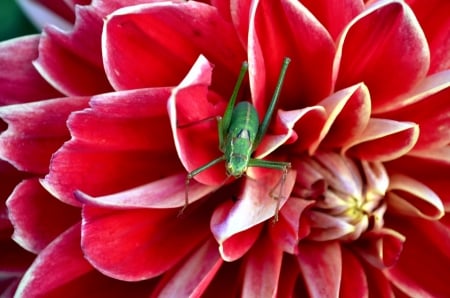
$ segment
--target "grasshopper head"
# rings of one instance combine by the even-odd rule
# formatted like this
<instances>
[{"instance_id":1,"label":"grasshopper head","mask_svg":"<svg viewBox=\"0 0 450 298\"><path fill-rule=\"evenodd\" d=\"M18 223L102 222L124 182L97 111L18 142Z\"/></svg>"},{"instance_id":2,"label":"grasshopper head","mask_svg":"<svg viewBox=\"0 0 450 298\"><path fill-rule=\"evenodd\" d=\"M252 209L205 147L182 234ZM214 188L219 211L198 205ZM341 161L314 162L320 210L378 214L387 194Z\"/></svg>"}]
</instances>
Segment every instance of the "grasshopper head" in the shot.
<instances>
[{"instance_id":1,"label":"grasshopper head","mask_svg":"<svg viewBox=\"0 0 450 298\"><path fill-rule=\"evenodd\" d=\"M241 177L246 171L248 166L248 159L246 156L240 155L232 155L226 163L226 167L227 173L230 176L237 178Z\"/></svg>"}]
</instances>

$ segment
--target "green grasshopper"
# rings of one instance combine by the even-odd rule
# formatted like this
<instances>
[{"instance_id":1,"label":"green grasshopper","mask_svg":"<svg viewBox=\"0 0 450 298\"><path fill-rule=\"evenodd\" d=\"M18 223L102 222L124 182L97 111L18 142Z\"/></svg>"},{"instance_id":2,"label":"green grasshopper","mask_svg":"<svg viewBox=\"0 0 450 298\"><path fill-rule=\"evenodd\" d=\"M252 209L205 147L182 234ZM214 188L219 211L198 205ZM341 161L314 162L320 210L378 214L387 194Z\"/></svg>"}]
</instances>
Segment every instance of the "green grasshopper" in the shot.
<instances>
[{"instance_id":1,"label":"green grasshopper","mask_svg":"<svg viewBox=\"0 0 450 298\"><path fill-rule=\"evenodd\" d=\"M248 62L243 62L240 73L229 102L224 113L223 117L217 116L219 143L219 148L223 155L188 173L186 179L185 205L181 211L181 214L187 206L189 201L188 196L188 189L190 181L198 174L219 163L225 161L226 172L228 177L232 176L238 178L245 174L248 167L258 167L275 169L283 171L283 175L278 183L280 186L280 191L278 196L272 196L277 199L281 198L282 187L285 181L288 170L292 165L288 162L270 161L251 157L261 142L267 130L278 99L290 59L285 57L274 93L263 120L260 124L258 115L256 109L250 102L244 101L240 102L235 106L236 99L243 80L248 68ZM275 215L275 221L277 220L279 207L279 200L278 199Z\"/></svg>"}]
</instances>

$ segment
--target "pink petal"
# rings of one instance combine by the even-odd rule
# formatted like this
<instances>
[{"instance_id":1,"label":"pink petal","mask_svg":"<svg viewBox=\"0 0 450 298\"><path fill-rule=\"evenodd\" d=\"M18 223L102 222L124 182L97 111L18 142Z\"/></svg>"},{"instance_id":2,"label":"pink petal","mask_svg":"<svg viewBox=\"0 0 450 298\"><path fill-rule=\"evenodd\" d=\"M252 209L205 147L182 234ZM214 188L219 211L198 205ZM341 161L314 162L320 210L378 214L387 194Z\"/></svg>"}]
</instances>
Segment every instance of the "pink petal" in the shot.
<instances>
[{"instance_id":1,"label":"pink petal","mask_svg":"<svg viewBox=\"0 0 450 298\"><path fill-rule=\"evenodd\" d=\"M371 118L364 132L358 137L342 148L342 152L351 155L356 156L361 159L371 161L385 161L397 158L405 154L412 149L418 138L419 134L419 129L416 124L408 122L397 122L392 120Z\"/></svg>"},{"instance_id":2,"label":"pink petal","mask_svg":"<svg viewBox=\"0 0 450 298\"><path fill-rule=\"evenodd\" d=\"M19 285L16 295L24 297L97 297L105 295L109 297L123 297L127 295L136 296L147 296L151 291L151 283L147 282L137 283L128 283L108 278L98 272L86 261L80 248L80 226L79 224L72 227L59 237L40 253L36 260L28 270Z\"/></svg>"},{"instance_id":3,"label":"pink petal","mask_svg":"<svg viewBox=\"0 0 450 298\"><path fill-rule=\"evenodd\" d=\"M339 297L369 297L369 291L367 279L364 269L358 258L348 249L342 248L342 279L339 293Z\"/></svg>"},{"instance_id":4,"label":"pink petal","mask_svg":"<svg viewBox=\"0 0 450 298\"><path fill-rule=\"evenodd\" d=\"M411 216L418 216L430 220L435 220L440 218L445 214L444 207L440 199L430 188L416 180L404 175L397 174L390 177L390 183L387 195L387 198L389 206L389 210L399 214Z\"/></svg>"},{"instance_id":5,"label":"pink petal","mask_svg":"<svg viewBox=\"0 0 450 298\"><path fill-rule=\"evenodd\" d=\"M419 1L414 1L410 0L408 1L425 33L430 48L431 56L431 63L429 73L433 73L450 68L450 30L447 29L450 27L450 20L448 17L450 14L450 4L447 0Z\"/></svg>"},{"instance_id":6,"label":"pink petal","mask_svg":"<svg viewBox=\"0 0 450 298\"><path fill-rule=\"evenodd\" d=\"M102 17L98 15L96 11L88 6L82 6L77 9L77 21L71 34L48 26L42 35L39 47L39 57L35 63L37 69L56 89L67 95L88 95L100 93L111 90L103 69L101 50L101 43Z\"/></svg>"},{"instance_id":7,"label":"pink petal","mask_svg":"<svg viewBox=\"0 0 450 298\"><path fill-rule=\"evenodd\" d=\"M67 203L78 206L79 202L73 197L74 190L80 190L93 196L99 196L126 190L172 174L181 170L181 165L177 159L173 144L169 136L171 132L165 108L168 96L168 89L143 89L136 91L127 91L101 95L93 98L91 102L92 108L84 110L73 115L69 120L69 125L73 138L57 151L53 157L49 174L45 177L44 186L55 196ZM85 179L88 172L89 178Z\"/></svg>"},{"instance_id":8,"label":"pink petal","mask_svg":"<svg viewBox=\"0 0 450 298\"><path fill-rule=\"evenodd\" d=\"M331 69L334 52L334 45L330 36L326 30L308 10L300 2L288 0L277 2L263 0L254 2L250 12L250 21L248 46L250 83L253 97L252 99L261 117L262 116L273 94L284 56L290 57L292 61L289 66L283 86L279 106L288 109L297 108L317 103L321 99L329 95L331 88ZM299 103L299 98L303 99Z\"/></svg>"},{"instance_id":9,"label":"pink petal","mask_svg":"<svg viewBox=\"0 0 450 298\"><path fill-rule=\"evenodd\" d=\"M305 242L300 245L299 249L298 262L310 296L313 297L338 297L341 282L342 266L341 248L339 242L313 242L309 243Z\"/></svg>"},{"instance_id":10,"label":"pink petal","mask_svg":"<svg viewBox=\"0 0 450 298\"><path fill-rule=\"evenodd\" d=\"M85 205L83 209L82 246L85 255L91 264L104 274L114 278L129 281L137 281L157 276L171 268L193 251L198 245L206 239L209 234L208 222L211 212L203 207L191 215L177 218L175 209L154 210L142 209L121 210L107 209Z\"/></svg>"},{"instance_id":11,"label":"pink petal","mask_svg":"<svg viewBox=\"0 0 450 298\"><path fill-rule=\"evenodd\" d=\"M345 26L364 9L364 2L360 0L333 1L321 0L301 0L302 4L306 6L321 23L326 27L328 31L334 39L336 39Z\"/></svg>"},{"instance_id":12,"label":"pink petal","mask_svg":"<svg viewBox=\"0 0 450 298\"><path fill-rule=\"evenodd\" d=\"M337 53L334 64L334 75L336 79L336 89L341 89L363 81L371 92L374 113L385 106L389 104L393 97L409 90L419 81L425 77L429 67L429 52L427 42L419 24L410 8L403 1L377 1L349 24L339 39Z\"/></svg>"},{"instance_id":13,"label":"pink petal","mask_svg":"<svg viewBox=\"0 0 450 298\"><path fill-rule=\"evenodd\" d=\"M242 297L274 297L278 289L278 282L281 268L283 253L269 237L261 237L257 243L253 247L248 256L243 277L243 282Z\"/></svg>"},{"instance_id":14,"label":"pink petal","mask_svg":"<svg viewBox=\"0 0 450 298\"><path fill-rule=\"evenodd\" d=\"M96 197L92 197L79 191L75 193L78 200L85 204L92 204L103 207L124 208L122 209L137 208L174 208L184 206L185 202L186 188L185 186L186 174L179 174L165 178L125 191L104 196ZM191 182L188 189L189 193L189 204L203 198L208 194L214 191L214 188L202 185L198 183Z\"/></svg>"},{"instance_id":15,"label":"pink petal","mask_svg":"<svg viewBox=\"0 0 450 298\"><path fill-rule=\"evenodd\" d=\"M63 98L24 104L0 107L0 116L8 125L8 129L0 135L0 156L21 170L36 173L42 174L47 173L51 155L70 137L66 126L66 121L69 115L74 111L84 108L87 104L87 98Z\"/></svg>"},{"instance_id":16,"label":"pink petal","mask_svg":"<svg viewBox=\"0 0 450 298\"><path fill-rule=\"evenodd\" d=\"M176 148L180 159L184 166L189 172L223 155L219 148L219 144L217 122L214 117L222 115L225 108L225 102L217 102L217 99L208 94L208 88L211 81L212 65L201 55L185 78L173 91L168 104L169 115ZM205 184L216 185L223 183L226 178L226 173L223 164L219 164L214 167L196 176L195 179ZM211 121L201 121L212 117Z\"/></svg>"},{"instance_id":17,"label":"pink petal","mask_svg":"<svg viewBox=\"0 0 450 298\"><path fill-rule=\"evenodd\" d=\"M350 140L360 135L366 127L369 121L371 109L370 97L367 88L364 84L358 84L339 91L318 103L325 108L327 115L327 119L320 134L320 145L317 141L309 150L313 152L320 146L325 147L338 147L344 144Z\"/></svg>"},{"instance_id":18,"label":"pink petal","mask_svg":"<svg viewBox=\"0 0 450 298\"><path fill-rule=\"evenodd\" d=\"M227 205L223 205L216 209L211 219L211 229L216 239L220 244L224 243L227 239L239 233L257 225L265 221L274 216L277 204L277 200L270 195L272 191L278 192L278 184L282 174L274 174L280 171L270 170L263 170L266 176L260 175L255 178L244 178L243 192L239 195L238 200L233 206ZM284 197L280 199L279 205L281 209L288 197L294 185L296 172L292 170L288 172L282 191ZM254 169L250 168L250 172Z\"/></svg>"},{"instance_id":19,"label":"pink petal","mask_svg":"<svg viewBox=\"0 0 450 298\"><path fill-rule=\"evenodd\" d=\"M175 293L181 297L200 297L211 281L223 263L223 261L218 253L216 244L214 240L211 239L203 245L178 268L175 273L168 278L163 279L159 284L159 288L151 294L161 297L169 297Z\"/></svg>"},{"instance_id":20,"label":"pink petal","mask_svg":"<svg viewBox=\"0 0 450 298\"><path fill-rule=\"evenodd\" d=\"M33 101L61 96L55 89L54 89L41 77L33 66L32 61L38 57L38 50L39 36L27 36L0 43L0 106L2 105Z\"/></svg>"},{"instance_id":21,"label":"pink petal","mask_svg":"<svg viewBox=\"0 0 450 298\"><path fill-rule=\"evenodd\" d=\"M305 219L304 212L310 205L315 204L313 200L308 201L298 198L291 197L285 204L280 211L280 219L276 224L272 225L269 231L271 236L278 245L282 247L285 252L292 254L298 254L298 249L299 241L309 234L309 226Z\"/></svg>"},{"instance_id":22,"label":"pink petal","mask_svg":"<svg viewBox=\"0 0 450 298\"><path fill-rule=\"evenodd\" d=\"M387 267L393 266L401 255L405 239L403 235L392 229L382 228L384 229L367 232L357 245L355 249L363 258L373 266L380 269L384 269Z\"/></svg>"},{"instance_id":23,"label":"pink petal","mask_svg":"<svg viewBox=\"0 0 450 298\"><path fill-rule=\"evenodd\" d=\"M404 245L404 248L399 260L395 266L385 271L386 275L396 287L400 288L407 296L414 297L448 297L450 294L450 289L448 285L448 280L450 264L450 254L448 248L450 244L450 238L449 227L438 221L432 221L408 217L398 217L391 220L389 224L394 225L396 230L405 235L407 240Z\"/></svg>"},{"instance_id":24,"label":"pink petal","mask_svg":"<svg viewBox=\"0 0 450 298\"><path fill-rule=\"evenodd\" d=\"M14 233L12 238L24 248L32 252L37 253L43 249L54 239L72 225L80 220L80 211L76 209L61 203L42 188L37 179L29 179L22 182L18 185L7 201L7 205L11 221L14 226Z\"/></svg>"},{"instance_id":25,"label":"pink petal","mask_svg":"<svg viewBox=\"0 0 450 298\"><path fill-rule=\"evenodd\" d=\"M218 77L233 77L238 73L240 64L244 59L244 52L230 23L223 19L214 7L198 2L164 2L151 4L126 7L111 14L106 20L103 41L103 49L106 71L113 86L118 90L139 88L151 86L172 86L177 84L188 71L190 67L201 53L208 57L215 64ZM232 87L227 81L223 81L219 84Z\"/></svg>"}]
</instances>

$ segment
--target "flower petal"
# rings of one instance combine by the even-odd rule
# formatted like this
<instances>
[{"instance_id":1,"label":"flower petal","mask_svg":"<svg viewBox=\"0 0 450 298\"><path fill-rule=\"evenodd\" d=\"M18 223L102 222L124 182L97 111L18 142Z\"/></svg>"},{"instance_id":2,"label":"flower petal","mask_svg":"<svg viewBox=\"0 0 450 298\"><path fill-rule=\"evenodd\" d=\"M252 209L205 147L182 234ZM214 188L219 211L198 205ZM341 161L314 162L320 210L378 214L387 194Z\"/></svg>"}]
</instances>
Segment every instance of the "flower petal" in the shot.
<instances>
[{"instance_id":1,"label":"flower petal","mask_svg":"<svg viewBox=\"0 0 450 298\"><path fill-rule=\"evenodd\" d=\"M86 205L83 208L83 223L81 244L85 255L91 264L104 274L111 277L127 281L135 281L142 280L157 276L171 268L190 253L195 248L206 239L209 233L208 222L211 212L203 207L190 215L177 218L175 209L156 210L142 209L121 210L107 209Z\"/></svg>"},{"instance_id":2,"label":"flower petal","mask_svg":"<svg viewBox=\"0 0 450 298\"><path fill-rule=\"evenodd\" d=\"M383 269L387 267L393 266L401 255L405 240L405 236L392 229L385 228L378 230L373 230L364 234L364 237L356 244L354 250L373 266L380 269Z\"/></svg>"},{"instance_id":3,"label":"flower petal","mask_svg":"<svg viewBox=\"0 0 450 298\"><path fill-rule=\"evenodd\" d=\"M261 237L257 243L253 246L251 251L248 256L243 277L243 282L242 297L275 297L278 287L278 282L281 268L283 253L272 241L269 237Z\"/></svg>"},{"instance_id":4,"label":"flower petal","mask_svg":"<svg viewBox=\"0 0 450 298\"><path fill-rule=\"evenodd\" d=\"M298 254L298 249L299 241L308 235L310 231L310 227L306 219L308 217L303 214L305 210L315 202L312 200L307 201L299 198L291 197L285 204L280 211L280 218L278 222L270 227L270 235L278 245L282 247L285 252L292 254Z\"/></svg>"},{"instance_id":5,"label":"flower petal","mask_svg":"<svg viewBox=\"0 0 450 298\"><path fill-rule=\"evenodd\" d=\"M254 103L261 117L266 109L275 89L283 59L286 55L292 59L282 89L279 106L285 109L299 108L298 97L302 98L301 107L314 104L330 94L331 88L331 69L334 52L334 43L326 30L308 10L298 1L287 0L279 1L261 0L254 1L250 13L250 20L248 48L250 83ZM320 63L316 63L319 59Z\"/></svg>"},{"instance_id":6,"label":"flower petal","mask_svg":"<svg viewBox=\"0 0 450 298\"><path fill-rule=\"evenodd\" d=\"M363 1L359 0L330 1L325 0L301 0L302 4L306 6L321 23L326 27L328 31L335 40L346 25L364 9L364 5Z\"/></svg>"},{"instance_id":7,"label":"flower petal","mask_svg":"<svg viewBox=\"0 0 450 298\"><path fill-rule=\"evenodd\" d=\"M79 210L63 204L46 192L39 183L37 179L25 180L19 184L6 202L8 209L10 219L14 227L14 233L12 238L24 248L32 252L37 253L43 249L62 232L80 220Z\"/></svg>"},{"instance_id":8,"label":"flower petal","mask_svg":"<svg viewBox=\"0 0 450 298\"><path fill-rule=\"evenodd\" d=\"M299 246L298 262L310 296L313 297L338 297L340 285L341 284L342 264L341 248L339 242L304 242Z\"/></svg>"},{"instance_id":9,"label":"flower petal","mask_svg":"<svg viewBox=\"0 0 450 298\"><path fill-rule=\"evenodd\" d=\"M104 196L97 197L93 197L76 190L75 196L84 204L92 204L103 207L111 207L115 209L146 208L171 208L180 207L185 204L185 199L186 191L189 191L189 204L203 198L208 194L214 191L215 188L191 182L188 189L185 188L186 174L179 174L165 178L128 190Z\"/></svg>"},{"instance_id":10,"label":"flower petal","mask_svg":"<svg viewBox=\"0 0 450 298\"><path fill-rule=\"evenodd\" d=\"M405 235L407 240L399 260L395 266L388 269L384 272L394 285L404 292L408 297L446 297L450 295L450 291L447 278L436 278L441 276L445 277L449 276L450 260L450 254L448 248L450 244L450 238L449 227L438 221L432 221L411 217L406 217L402 216L393 218L388 223L394 226L400 232ZM425 260L423 256L427 256Z\"/></svg>"},{"instance_id":11,"label":"flower petal","mask_svg":"<svg viewBox=\"0 0 450 298\"><path fill-rule=\"evenodd\" d=\"M342 148L342 152L352 156L356 156L361 159L371 161L385 161L397 158L405 154L412 149L419 136L419 128L415 123L399 122L391 120L371 118L364 132L359 137L352 141Z\"/></svg>"},{"instance_id":12,"label":"flower petal","mask_svg":"<svg viewBox=\"0 0 450 298\"><path fill-rule=\"evenodd\" d=\"M176 85L201 53L208 57L217 67L218 77L232 77L238 73L240 63L245 59L244 53L232 25L223 18L213 6L195 2L164 2L131 6L116 11L108 17L105 24L103 40L103 51L108 78L116 90L120 90L156 86L171 86ZM223 81L218 83L228 86L228 82Z\"/></svg>"},{"instance_id":13,"label":"flower petal","mask_svg":"<svg viewBox=\"0 0 450 298\"><path fill-rule=\"evenodd\" d=\"M80 224L77 224L60 236L41 252L20 282L16 295L19 297L83 297L107 295L109 297L122 297L128 295L135 296L139 295L146 296L151 292L151 283L147 282L137 283L128 283L108 278L98 272L86 261L80 248Z\"/></svg>"},{"instance_id":14,"label":"flower petal","mask_svg":"<svg viewBox=\"0 0 450 298\"><path fill-rule=\"evenodd\" d=\"M217 250L217 246L214 240L211 239L204 244L192 255L184 262L180 268L177 268L175 274L166 279L163 279L159 285L158 289L151 294L161 297L171 297L175 292L177 296L184 297L200 297L208 285L223 263Z\"/></svg>"},{"instance_id":15,"label":"flower petal","mask_svg":"<svg viewBox=\"0 0 450 298\"><path fill-rule=\"evenodd\" d=\"M374 113L389 104L393 97L409 90L419 81L425 77L429 67L429 50L425 36L411 9L402 1L376 1L349 24L342 34L338 43L337 54L334 63L334 75L336 79L336 89L341 89L363 81L370 90Z\"/></svg>"},{"instance_id":16,"label":"flower petal","mask_svg":"<svg viewBox=\"0 0 450 298\"><path fill-rule=\"evenodd\" d=\"M0 106L2 105L26 102L50 98L58 97L61 95L47 83L38 73L31 63L38 55L38 50L39 36L27 36L0 43Z\"/></svg>"},{"instance_id":17,"label":"flower petal","mask_svg":"<svg viewBox=\"0 0 450 298\"><path fill-rule=\"evenodd\" d=\"M64 98L0 107L0 116L8 125L8 129L0 135L0 154L1 158L9 162L19 169L24 171L42 174L47 173L51 156L69 137L68 131L66 125L66 121L69 115L74 111L84 108L87 104L87 98L69 98Z\"/></svg>"},{"instance_id":18,"label":"flower petal","mask_svg":"<svg viewBox=\"0 0 450 298\"><path fill-rule=\"evenodd\" d=\"M364 269L358 258L349 250L345 248L342 248L342 263L345 264L342 268L342 279L339 293L339 297L369 297L369 291L367 279Z\"/></svg>"},{"instance_id":19,"label":"flower petal","mask_svg":"<svg viewBox=\"0 0 450 298\"><path fill-rule=\"evenodd\" d=\"M450 14L450 4L447 0L416 1L408 0L415 14L425 33L430 48L431 56L431 63L429 73L433 73L450 68L450 32L448 29L450 26L450 20L448 17Z\"/></svg>"},{"instance_id":20,"label":"flower petal","mask_svg":"<svg viewBox=\"0 0 450 298\"><path fill-rule=\"evenodd\" d=\"M134 91L126 91L100 95L93 98L91 102L92 108L86 109L72 115L69 120L69 127L73 137L71 141L67 142L54 154L49 173L45 178L44 185L47 189L58 198L69 204L79 206L80 204L73 196L74 190L80 190L93 196L99 196L121 191L170 175L181 170L181 166L177 159L172 140L166 136L171 134L166 112L166 105L169 94L167 89L141 89ZM89 178L85 179L88 172Z\"/></svg>"},{"instance_id":21,"label":"flower petal","mask_svg":"<svg viewBox=\"0 0 450 298\"><path fill-rule=\"evenodd\" d=\"M404 175L397 174L390 177L389 191L386 197L388 201L390 211L400 214L411 216L418 216L430 220L441 218L444 214L444 207L440 199L430 188L416 180Z\"/></svg>"},{"instance_id":22,"label":"flower petal","mask_svg":"<svg viewBox=\"0 0 450 298\"><path fill-rule=\"evenodd\" d=\"M168 103L169 115L176 149L180 159L187 171L192 171L223 155L219 148L218 128L215 122L215 117L222 115L225 108L225 103L213 98L208 93L208 87L211 81L212 69L211 65L204 56L199 56L195 64L185 78L173 91ZM227 177L223 165L219 164L195 176L195 179L205 184L216 185L223 183ZM210 119L214 121L204 121Z\"/></svg>"},{"instance_id":23,"label":"flower petal","mask_svg":"<svg viewBox=\"0 0 450 298\"><path fill-rule=\"evenodd\" d=\"M319 146L328 147L338 147L360 135L366 127L369 121L371 109L370 96L367 87L363 84L358 84L339 91L318 103L325 108L327 115L327 119L320 134L320 140L310 148L310 153L315 151Z\"/></svg>"},{"instance_id":24,"label":"flower petal","mask_svg":"<svg viewBox=\"0 0 450 298\"><path fill-rule=\"evenodd\" d=\"M242 194L239 195L239 199L233 206L225 205L216 209L211 219L211 229L216 239L220 244L224 243L227 239L237 234L261 223L274 216L277 204L279 203L280 209L284 205L294 185L296 172L291 170L288 173L282 190L283 194L283 198L278 198L279 202L270 194L279 186L281 175L274 175L274 170L264 170L265 176L260 176L257 178L252 178L246 177L244 182Z\"/></svg>"},{"instance_id":25,"label":"flower petal","mask_svg":"<svg viewBox=\"0 0 450 298\"><path fill-rule=\"evenodd\" d=\"M78 96L96 94L111 90L111 87L106 78L103 68L100 40L101 42L102 18L91 6L79 6L76 12L76 23L72 32L68 33L57 28L53 27L47 27L41 37L39 48L39 57L34 64L43 77L58 90L64 94Z\"/></svg>"}]
</instances>

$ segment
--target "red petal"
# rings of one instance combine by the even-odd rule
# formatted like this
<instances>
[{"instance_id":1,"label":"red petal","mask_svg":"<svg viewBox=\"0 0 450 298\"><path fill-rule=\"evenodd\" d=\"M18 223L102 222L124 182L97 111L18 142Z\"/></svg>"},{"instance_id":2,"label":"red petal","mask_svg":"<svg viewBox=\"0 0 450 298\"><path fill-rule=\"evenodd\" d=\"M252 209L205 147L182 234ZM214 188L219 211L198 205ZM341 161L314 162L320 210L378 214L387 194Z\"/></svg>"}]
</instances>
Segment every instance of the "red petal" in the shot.
<instances>
[{"instance_id":1,"label":"red petal","mask_svg":"<svg viewBox=\"0 0 450 298\"><path fill-rule=\"evenodd\" d=\"M57 197L69 204L80 205L73 197L73 192L77 189L94 196L109 194L131 188L177 172L181 169L170 136L171 132L166 112L166 105L168 94L167 89L142 89L137 91L119 92L97 96L91 102L92 108L74 114L69 121L69 126L73 135L73 139L65 144L53 157L50 172L46 177L44 184L47 189ZM89 178L86 180L86 172Z\"/></svg>"},{"instance_id":2,"label":"red petal","mask_svg":"<svg viewBox=\"0 0 450 298\"><path fill-rule=\"evenodd\" d=\"M92 7L86 6L82 6L77 9L77 21L73 30L69 33L50 27L47 28L42 35L39 47L39 57L35 64L40 73L56 88L65 94L72 95L88 95L100 93L111 90L111 88L106 78L103 68L100 40L101 42L102 19Z\"/></svg>"},{"instance_id":3,"label":"red petal","mask_svg":"<svg viewBox=\"0 0 450 298\"><path fill-rule=\"evenodd\" d=\"M360 0L331 1L325 0L301 0L302 4L306 6L321 23L326 27L328 31L335 40L346 25L364 9L364 2Z\"/></svg>"},{"instance_id":4,"label":"red petal","mask_svg":"<svg viewBox=\"0 0 450 298\"><path fill-rule=\"evenodd\" d=\"M342 148L342 152L351 155L356 156L361 159L371 161L386 161L395 159L405 154L411 150L418 139L419 133L419 129L417 125L413 123L403 122L398 122L390 120L371 118L364 132L353 141L349 142L346 146Z\"/></svg>"},{"instance_id":5,"label":"red petal","mask_svg":"<svg viewBox=\"0 0 450 298\"><path fill-rule=\"evenodd\" d=\"M272 241L269 237L260 237L259 241L255 244L250 252L249 252L244 272L243 281L242 297L274 297L277 292L280 273L282 261L283 253Z\"/></svg>"},{"instance_id":6,"label":"red petal","mask_svg":"<svg viewBox=\"0 0 450 298\"><path fill-rule=\"evenodd\" d=\"M440 199L430 188L416 180L406 176L397 174L397 175L390 175L390 182L388 192L386 196L390 212L411 216L418 216L430 220L435 220L441 218L444 214L444 207Z\"/></svg>"},{"instance_id":7,"label":"red petal","mask_svg":"<svg viewBox=\"0 0 450 298\"><path fill-rule=\"evenodd\" d=\"M450 30L447 29L450 27L450 20L448 16L450 15L450 3L445 0L431 0L425 1L409 0L411 7L415 13L419 22L425 33L430 48L431 56L431 64L429 73L433 73L450 68Z\"/></svg>"},{"instance_id":8,"label":"red petal","mask_svg":"<svg viewBox=\"0 0 450 298\"><path fill-rule=\"evenodd\" d=\"M338 297L341 282L342 266L341 248L339 242L315 242L311 243L303 242L299 248L298 262L309 293L311 297Z\"/></svg>"},{"instance_id":9,"label":"red petal","mask_svg":"<svg viewBox=\"0 0 450 298\"><path fill-rule=\"evenodd\" d=\"M389 279L384 275L382 271L377 268L371 266L366 263L365 266L365 272L367 276L367 281L369 289L370 297L390 298L395 297L393 290L393 287Z\"/></svg>"},{"instance_id":10,"label":"red petal","mask_svg":"<svg viewBox=\"0 0 450 298\"><path fill-rule=\"evenodd\" d=\"M154 277L168 270L189 254L197 246L206 239L209 233L208 221L210 216L210 211L201 208L191 215L177 218L175 209L154 210L142 209L121 210L105 209L85 205L83 211L82 245L85 256L97 269L106 275L114 278L129 281L136 281Z\"/></svg>"},{"instance_id":11,"label":"red petal","mask_svg":"<svg viewBox=\"0 0 450 298\"><path fill-rule=\"evenodd\" d=\"M173 91L172 95L169 100L168 106L174 140L180 160L189 172L223 155L219 148L218 132L215 117L223 114L224 106L224 102L212 101L208 93L208 87L211 81L211 77L212 67L205 57L200 56L186 77ZM214 167L200 174L195 176L195 179L203 183L213 185L217 185L224 182L226 178L226 173L223 164L219 164ZM206 119L210 119L213 121L201 121Z\"/></svg>"},{"instance_id":12,"label":"red petal","mask_svg":"<svg viewBox=\"0 0 450 298\"><path fill-rule=\"evenodd\" d=\"M21 180L26 178L27 176L17 170L10 164L0 159L0 177L1 181L0 194L0 202L4 203L11 193L16 186ZM0 214L5 214L6 219L6 206L3 204L0 208L1 212Z\"/></svg>"},{"instance_id":13,"label":"red petal","mask_svg":"<svg viewBox=\"0 0 450 298\"><path fill-rule=\"evenodd\" d=\"M0 43L0 106L2 105L33 101L50 98L57 97L61 95L55 90L41 77L33 66L32 61L37 58L38 54L37 48L38 48L39 36L27 36Z\"/></svg>"},{"instance_id":14,"label":"red petal","mask_svg":"<svg viewBox=\"0 0 450 298\"><path fill-rule=\"evenodd\" d=\"M86 261L80 248L80 224L73 227L63 234L53 242L43 251L39 255L36 260L26 273L20 284L16 295L23 297L97 297L105 295L108 297L123 297L128 295L133 296L148 296L151 290L151 283L146 282L138 283L128 283L108 278L98 272Z\"/></svg>"},{"instance_id":15,"label":"red petal","mask_svg":"<svg viewBox=\"0 0 450 298\"><path fill-rule=\"evenodd\" d=\"M243 191L239 196L238 200L233 206L227 205L223 205L215 211L211 220L211 229L215 237L220 244L224 243L227 239L239 233L257 225L267 220L275 215L277 201L271 194L274 190L277 191L281 176L281 173L277 175L275 173L280 171L269 170L265 169L261 171L264 175L260 174L255 178L246 177L244 182ZM280 208L284 205L294 185L296 173L295 171L289 171L282 189L283 194L283 198L279 198L279 204ZM249 168L249 177L255 169Z\"/></svg>"},{"instance_id":16,"label":"red petal","mask_svg":"<svg viewBox=\"0 0 450 298\"><path fill-rule=\"evenodd\" d=\"M404 236L392 229L384 228L380 230L374 230L366 233L362 239L355 244L355 250L368 262L373 266L380 269L384 269L387 267L393 266L397 261L401 254L405 240Z\"/></svg>"},{"instance_id":17,"label":"red petal","mask_svg":"<svg viewBox=\"0 0 450 298\"><path fill-rule=\"evenodd\" d=\"M405 106L389 112L382 115L383 118L395 119L399 121L411 121L419 124L420 130L420 136L413 150L419 150L437 148L444 146L450 143L450 104L448 99L450 98L450 70L438 73L429 77L407 94L401 96L397 102Z\"/></svg>"},{"instance_id":18,"label":"red petal","mask_svg":"<svg viewBox=\"0 0 450 298\"><path fill-rule=\"evenodd\" d=\"M450 297L450 289L448 285L448 280L450 264L450 254L448 248L450 245L450 229L442 223L435 221L431 221L407 217L397 217L388 223L392 225L400 232L405 235L407 240L400 258L396 265L385 272L388 278L392 281L395 286L399 288L411 297Z\"/></svg>"},{"instance_id":19,"label":"red petal","mask_svg":"<svg viewBox=\"0 0 450 298\"><path fill-rule=\"evenodd\" d=\"M362 266L358 258L355 257L352 252L347 249L342 248L342 280L340 289L339 293L339 297L369 297L369 292L367 280L366 275Z\"/></svg>"},{"instance_id":20,"label":"red petal","mask_svg":"<svg viewBox=\"0 0 450 298\"><path fill-rule=\"evenodd\" d=\"M334 43L326 30L308 10L300 2L288 0L277 2L266 0L254 1L250 14L250 23L248 49L249 47L249 71L253 100L258 111L262 116L274 91L280 71L283 58L287 56L292 60L286 75L281 94L280 106L286 109L298 108L317 103L321 99L329 95L331 88L331 70L334 51ZM299 98L303 99L299 103Z\"/></svg>"},{"instance_id":21,"label":"red petal","mask_svg":"<svg viewBox=\"0 0 450 298\"><path fill-rule=\"evenodd\" d=\"M128 7L117 11L108 17L105 24L105 32L103 43L106 70L109 78L114 87L119 90L139 88L151 86L172 86L177 84L183 77L200 54L207 56L217 66L218 78L233 77L238 72L240 63L244 60L244 53L233 28L218 12L214 7L199 2L163 2L152 4ZM228 86L230 82L224 81L219 83Z\"/></svg>"},{"instance_id":22,"label":"red petal","mask_svg":"<svg viewBox=\"0 0 450 298\"><path fill-rule=\"evenodd\" d=\"M159 285L158 289L152 293L156 297L171 297L175 292L177 296L184 297L200 297L215 275L223 263L217 250L217 246L214 240L210 239L183 263L181 267L176 269L175 274L166 279L163 279Z\"/></svg>"},{"instance_id":23,"label":"red petal","mask_svg":"<svg viewBox=\"0 0 450 298\"><path fill-rule=\"evenodd\" d=\"M31 252L38 253L48 245L54 239L72 225L80 220L80 212L79 210L63 204L57 200L44 190L37 179L25 180L19 184L11 195L7 202L9 217L14 227L13 239L23 247Z\"/></svg>"},{"instance_id":24,"label":"red petal","mask_svg":"<svg viewBox=\"0 0 450 298\"><path fill-rule=\"evenodd\" d=\"M373 108L375 112L390 104L392 97L407 91L411 88L426 75L429 65L429 51L425 37L413 13L407 5L400 1L377 1L346 27L338 43L338 51L336 56L334 74L336 78L336 88L341 89L363 81L368 86L372 98Z\"/></svg>"},{"instance_id":25,"label":"red petal","mask_svg":"<svg viewBox=\"0 0 450 298\"><path fill-rule=\"evenodd\" d=\"M352 139L359 137L366 127L369 121L371 110L370 96L368 92L367 87L363 84L359 84L337 92L318 103L325 108L327 115L327 119L320 134L320 145L317 141L309 150L313 152L320 146L327 147L339 147Z\"/></svg>"},{"instance_id":26,"label":"red petal","mask_svg":"<svg viewBox=\"0 0 450 298\"><path fill-rule=\"evenodd\" d=\"M184 206L185 202L186 188L185 183L186 177L185 173L164 178L129 190L100 197L92 197L79 191L75 193L76 197L84 204L93 204L98 206L128 209L131 208L171 208ZM198 184L192 182L189 186L189 204L203 198L208 194L214 191L214 188Z\"/></svg>"},{"instance_id":27,"label":"red petal","mask_svg":"<svg viewBox=\"0 0 450 298\"><path fill-rule=\"evenodd\" d=\"M66 125L66 121L69 115L74 111L84 108L87 104L87 98L61 98L58 99L15 105L0 107L0 116L8 125L8 129L0 135L0 156L21 170L36 173L43 174L47 172L51 156L69 137Z\"/></svg>"}]
</instances>

